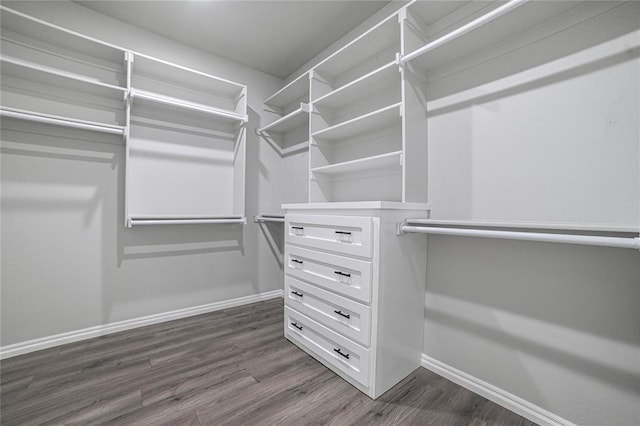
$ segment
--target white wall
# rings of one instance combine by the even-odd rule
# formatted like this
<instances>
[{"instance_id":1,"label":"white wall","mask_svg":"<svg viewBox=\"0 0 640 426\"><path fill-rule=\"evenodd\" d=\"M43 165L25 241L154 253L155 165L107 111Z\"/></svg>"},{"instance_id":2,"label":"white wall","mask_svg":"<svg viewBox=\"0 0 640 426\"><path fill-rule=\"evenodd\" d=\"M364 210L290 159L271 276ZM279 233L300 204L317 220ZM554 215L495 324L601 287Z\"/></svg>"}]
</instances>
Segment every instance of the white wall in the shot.
<instances>
[{"instance_id":1,"label":"white wall","mask_svg":"<svg viewBox=\"0 0 640 426\"><path fill-rule=\"evenodd\" d=\"M580 24L576 18L588 9L576 10L567 31L555 32L538 29L535 36L521 42L526 47L509 50L509 43L482 54L481 60L462 62L431 76L429 114L429 187L433 218L588 223L638 226L640 222L640 21L637 6L616 9ZM632 250L452 237L428 237L424 354L502 389L579 425L625 425L640 424L640 253ZM562 19L552 22L556 30L562 27ZM602 7L596 2L588 8Z\"/></svg>"},{"instance_id":2,"label":"white wall","mask_svg":"<svg viewBox=\"0 0 640 426\"><path fill-rule=\"evenodd\" d=\"M433 217L451 219L565 221L639 226L640 222L640 37L637 11L621 9L551 37L540 28L531 39L509 42L474 59L468 58L429 76L429 188ZM631 250L469 238L430 236L428 242L424 348L425 355L473 376L579 425L639 425L640 419L640 253ZM361 31L356 30L308 64L314 64ZM576 24L589 14L583 10L572 18ZM552 30L564 27L563 22L554 19Z\"/></svg>"},{"instance_id":3,"label":"white wall","mask_svg":"<svg viewBox=\"0 0 640 426\"><path fill-rule=\"evenodd\" d=\"M282 288L281 266L277 251L251 218L257 213L278 207L282 185L279 157L265 144L258 144L255 128L261 125L262 101L282 86L282 81L272 76L179 44L112 19L70 2L2 2L7 6L105 41L248 85L250 122L247 134L247 155L246 226L218 225L153 226L125 229L123 222L124 206L124 146L94 142L105 138L98 135L3 119L2 142L2 213L1 332L2 346L88 327L275 290Z\"/></svg>"}]
</instances>

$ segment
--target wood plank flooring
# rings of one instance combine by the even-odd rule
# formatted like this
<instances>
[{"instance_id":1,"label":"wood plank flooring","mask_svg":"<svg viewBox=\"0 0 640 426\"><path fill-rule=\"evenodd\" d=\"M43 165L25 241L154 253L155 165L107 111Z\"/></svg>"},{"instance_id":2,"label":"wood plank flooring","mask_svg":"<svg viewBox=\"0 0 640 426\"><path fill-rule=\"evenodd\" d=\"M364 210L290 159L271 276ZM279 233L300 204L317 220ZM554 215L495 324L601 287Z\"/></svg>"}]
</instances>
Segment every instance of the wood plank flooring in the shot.
<instances>
[{"instance_id":1,"label":"wood plank flooring","mask_svg":"<svg viewBox=\"0 0 640 426\"><path fill-rule=\"evenodd\" d=\"M137 329L45 350L4 360L0 365L0 424L5 425L65 424L180 425L316 425L320 424L343 425L532 425L529 421L421 367L376 401L371 400L283 338L283 300L268 301Z\"/></svg>"}]
</instances>

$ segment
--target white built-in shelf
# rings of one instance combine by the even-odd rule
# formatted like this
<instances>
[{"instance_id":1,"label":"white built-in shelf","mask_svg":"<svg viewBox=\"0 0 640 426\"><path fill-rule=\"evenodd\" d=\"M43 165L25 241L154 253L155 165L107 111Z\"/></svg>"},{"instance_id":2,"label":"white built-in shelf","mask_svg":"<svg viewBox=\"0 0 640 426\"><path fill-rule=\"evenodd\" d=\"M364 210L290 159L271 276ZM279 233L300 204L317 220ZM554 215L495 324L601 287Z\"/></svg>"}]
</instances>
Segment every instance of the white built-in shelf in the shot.
<instances>
[{"instance_id":1,"label":"white built-in shelf","mask_svg":"<svg viewBox=\"0 0 640 426\"><path fill-rule=\"evenodd\" d=\"M380 52L392 47L397 47L396 52L400 52L400 33L398 21L398 14L394 13L328 57L317 65L314 70L325 76L333 77L341 75L363 63L367 60L380 54Z\"/></svg>"},{"instance_id":2,"label":"white built-in shelf","mask_svg":"<svg viewBox=\"0 0 640 426\"><path fill-rule=\"evenodd\" d=\"M20 59L32 60L69 71L76 69L81 69L83 74L99 77L103 82L111 84L120 84L124 79L124 50L120 48L43 21L1 5L2 15L2 51L4 55L14 56L18 54L24 55Z\"/></svg>"},{"instance_id":3,"label":"white built-in shelf","mask_svg":"<svg viewBox=\"0 0 640 426\"><path fill-rule=\"evenodd\" d=\"M328 108L340 108L371 94L381 89L397 83L399 94L400 90L400 73L397 61L392 61L360 77L313 101L313 106Z\"/></svg>"},{"instance_id":4,"label":"white built-in shelf","mask_svg":"<svg viewBox=\"0 0 640 426\"><path fill-rule=\"evenodd\" d=\"M198 112L211 115L222 119L226 119L234 121L244 122L248 121L248 117L231 111L226 111L214 108L203 104L192 102L186 100L163 95L160 94L132 88L129 93L129 95L134 101L137 99L162 104L169 106Z\"/></svg>"},{"instance_id":5,"label":"white built-in shelf","mask_svg":"<svg viewBox=\"0 0 640 426\"><path fill-rule=\"evenodd\" d=\"M366 133L390 127L397 124L399 125L401 121L401 109L402 103L400 102L377 110L313 133L312 137L330 141L335 141L347 139L357 135Z\"/></svg>"},{"instance_id":6,"label":"white built-in shelf","mask_svg":"<svg viewBox=\"0 0 640 426\"><path fill-rule=\"evenodd\" d=\"M308 104L300 104L299 108L258 130L258 134L267 133L285 133L298 128L306 126L308 127L309 119L308 112L309 114L310 109Z\"/></svg>"},{"instance_id":7,"label":"white built-in shelf","mask_svg":"<svg viewBox=\"0 0 640 426\"><path fill-rule=\"evenodd\" d=\"M105 83L80 74L74 73L35 63L11 57L2 56L0 58L3 76L9 76L15 78L45 85L49 85L70 90L119 99L123 99L126 88Z\"/></svg>"},{"instance_id":8,"label":"white built-in shelf","mask_svg":"<svg viewBox=\"0 0 640 426\"><path fill-rule=\"evenodd\" d=\"M451 226L455 227L474 228L480 227L485 228L535 229L542 230L552 230L559 231L564 230L568 231L601 232L628 233L640 233L640 227L636 225L610 225L587 223L540 222L520 221L494 221L472 220L456 220L434 219L410 219L406 223L421 225Z\"/></svg>"},{"instance_id":9,"label":"white built-in shelf","mask_svg":"<svg viewBox=\"0 0 640 426\"><path fill-rule=\"evenodd\" d=\"M332 175L345 174L392 167L401 167L402 151L397 151L378 155L339 163L309 169L314 173Z\"/></svg>"},{"instance_id":10,"label":"white built-in shelf","mask_svg":"<svg viewBox=\"0 0 640 426\"><path fill-rule=\"evenodd\" d=\"M320 210L339 210L343 209L350 210L377 210L381 209L390 210L424 210L427 215L431 205L424 203L406 203L391 201L348 201L346 202L323 202L301 203L294 203L282 204L281 207L284 210L299 210L297 209L311 210L315 209Z\"/></svg>"},{"instance_id":11,"label":"white built-in shelf","mask_svg":"<svg viewBox=\"0 0 640 426\"><path fill-rule=\"evenodd\" d=\"M444 16L434 15L432 2L414 2L407 7L408 12L425 22L440 21L433 25L438 31L435 35L426 27L424 31L431 40L425 45L405 55L400 61L404 63L410 62L412 66L416 67L423 71L430 71L471 55L491 46L511 39L579 5L583 2L561 1L554 2L540 1L512 0L504 3L496 2L488 6L479 3L462 4L460 8L452 11L449 7L438 9ZM443 23L447 23L447 27L442 29ZM615 2L611 2L613 8Z\"/></svg>"},{"instance_id":12,"label":"white built-in shelf","mask_svg":"<svg viewBox=\"0 0 640 426\"><path fill-rule=\"evenodd\" d=\"M238 83L183 66L165 61L142 54L136 53L133 65L133 80L132 85L141 89L158 92L172 96L171 92L162 90L152 90L142 86L148 82L161 84L167 90L174 89L182 93L189 92L206 96L212 96L220 98L226 98L234 102L246 96L246 86ZM141 79L140 84L136 84Z\"/></svg>"},{"instance_id":13,"label":"white built-in shelf","mask_svg":"<svg viewBox=\"0 0 640 426\"><path fill-rule=\"evenodd\" d=\"M104 133L120 135L125 135L125 127L106 124L97 122L73 119L67 117L59 116L32 111L17 109L4 106L0 108L0 116L5 117L53 125L71 128L94 131Z\"/></svg>"},{"instance_id":14,"label":"white built-in shelf","mask_svg":"<svg viewBox=\"0 0 640 426\"><path fill-rule=\"evenodd\" d=\"M264 101L264 105L274 110L279 114L282 115L282 110L294 103L309 103L309 74L308 72L298 77L271 96Z\"/></svg>"}]
</instances>

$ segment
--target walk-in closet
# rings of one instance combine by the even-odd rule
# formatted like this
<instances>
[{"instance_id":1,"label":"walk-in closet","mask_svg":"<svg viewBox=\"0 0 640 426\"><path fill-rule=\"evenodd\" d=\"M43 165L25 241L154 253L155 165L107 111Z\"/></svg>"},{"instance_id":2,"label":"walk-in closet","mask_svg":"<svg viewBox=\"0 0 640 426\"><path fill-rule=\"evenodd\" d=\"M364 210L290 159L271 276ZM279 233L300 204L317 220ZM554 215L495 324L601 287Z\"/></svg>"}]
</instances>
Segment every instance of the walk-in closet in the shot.
<instances>
[{"instance_id":1,"label":"walk-in closet","mask_svg":"<svg viewBox=\"0 0 640 426\"><path fill-rule=\"evenodd\" d=\"M0 65L0 425L70 424L213 425L640 425L640 0L346 0L0 1Z\"/></svg>"}]
</instances>

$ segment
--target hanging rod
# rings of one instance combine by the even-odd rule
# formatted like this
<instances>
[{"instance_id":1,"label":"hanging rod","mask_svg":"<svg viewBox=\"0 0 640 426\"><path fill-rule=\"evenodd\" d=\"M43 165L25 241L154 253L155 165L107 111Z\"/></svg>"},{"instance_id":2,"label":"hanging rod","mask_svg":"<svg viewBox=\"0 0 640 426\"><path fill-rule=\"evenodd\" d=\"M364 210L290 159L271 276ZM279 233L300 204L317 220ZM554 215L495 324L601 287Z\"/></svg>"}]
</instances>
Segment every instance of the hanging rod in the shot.
<instances>
[{"instance_id":1,"label":"hanging rod","mask_svg":"<svg viewBox=\"0 0 640 426\"><path fill-rule=\"evenodd\" d=\"M246 224L246 217L183 217L177 216L175 217L137 217L139 218L129 217L127 221L127 226L131 227L135 225L158 225L181 224L233 224L237 223Z\"/></svg>"},{"instance_id":2,"label":"hanging rod","mask_svg":"<svg viewBox=\"0 0 640 426\"><path fill-rule=\"evenodd\" d=\"M488 23L518 7L529 1L530 0L511 0L505 4L482 16L433 41L414 51L402 57L400 61L403 65L420 56L465 34Z\"/></svg>"},{"instance_id":3,"label":"hanging rod","mask_svg":"<svg viewBox=\"0 0 640 426\"><path fill-rule=\"evenodd\" d=\"M254 222L260 223L265 222L271 222L284 223L285 221L284 216L268 215L258 215L254 217Z\"/></svg>"},{"instance_id":4,"label":"hanging rod","mask_svg":"<svg viewBox=\"0 0 640 426\"><path fill-rule=\"evenodd\" d=\"M559 234L532 232L524 232L477 229L466 229L442 227L420 226L413 226L402 223L397 226L398 235L406 233L417 233L456 236L471 237L478 237L500 239L531 241L560 243L625 248L635 249L640 251L640 237L631 238L581 235L567 234Z\"/></svg>"},{"instance_id":5,"label":"hanging rod","mask_svg":"<svg viewBox=\"0 0 640 426\"><path fill-rule=\"evenodd\" d=\"M79 129L88 130L111 134L122 135L126 134L124 126L114 126L81 120L76 120L60 116L53 115L5 107L0 109L0 116L47 124Z\"/></svg>"}]
</instances>

